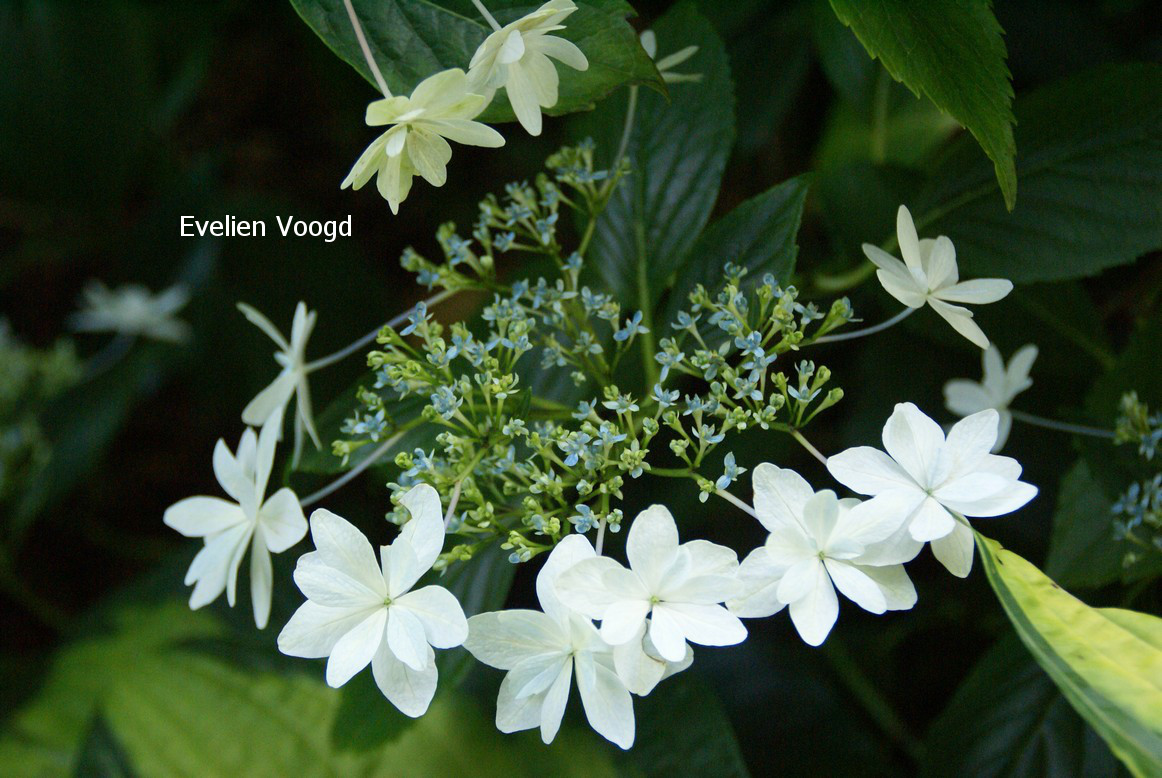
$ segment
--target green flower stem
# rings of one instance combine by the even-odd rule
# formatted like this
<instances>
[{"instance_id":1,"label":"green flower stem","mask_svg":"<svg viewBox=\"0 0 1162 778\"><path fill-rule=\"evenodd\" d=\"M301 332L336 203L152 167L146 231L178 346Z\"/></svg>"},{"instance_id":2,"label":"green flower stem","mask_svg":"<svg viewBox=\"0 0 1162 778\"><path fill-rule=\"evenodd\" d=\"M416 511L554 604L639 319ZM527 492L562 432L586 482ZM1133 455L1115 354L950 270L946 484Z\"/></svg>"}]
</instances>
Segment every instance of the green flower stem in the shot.
<instances>
[{"instance_id":1,"label":"green flower stem","mask_svg":"<svg viewBox=\"0 0 1162 778\"><path fill-rule=\"evenodd\" d=\"M473 0L473 3L477 9L493 29L495 31L499 31L501 28L497 21L483 4L480 0Z\"/></svg>"},{"instance_id":2,"label":"green flower stem","mask_svg":"<svg viewBox=\"0 0 1162 778\"><path fill-rule=\"evenodd\" d=\"M1031 425L1062 432L1106 439L1112 439L1116 436L1113 431L1105 429L1056 421L1017 410L1009 409L1012 419Z\"/></svg>"},{"instance_id":3,"label":"green flower stem","mask_svg":"<svg viewBox=\"0 0 1162 778\"><path fill-rule=\"evenodd\" d=\"M343 0L361 50L380 90L386 98L391 98L392 94L373 56L356 13L350 0Z\"/></svg>"},{"instance_id":4,"label":"green flower stem","mask_svg":"<svg viewBox=\"0 0 1162 778\"><path fill-rule=\"evenodd\" d=\"M300 505L305 508L328 496L344 486L372 466L391 450L408 431L422 423L423 418L419 417L398 428L396 432L386 440L365 459L346 473L328 485L300 500Z\"/></svg>"},{"instance_id":5,"label":"green flower stem","mask_svg":"<svg viewBox=\"0 0 1162 778\"><path fill-rule=\"evenodd\" d=\"M884 331L907 318L918 309L909 307L905 307L904 309L889 319L876 325L865 328L844 333L823 336L811 341L810 345L851 340L875 334Z\"/></svg>"},{"instance_id":6,"label":"green flower stem","mask_svg":"<svg viewBox=\"0 0 1162 778\"><path fill-rule=\"evenodd\" d=\"M837 677L859 702L865 711L887 736L915 762L919 762L922 754L922 744L911 732L901 717L891 704L879 691L835 635L822 645L822 654L829 662Z\"/></svg>"},{"instance_id":7,"label":"green flower stem","mask_svg":"<svg viewBox=\"0 0 1162 778\"><path fill-rule=\"evenodd\" d=\"M715 494L729 502L752 517L758 519L757 514L753 507L725 490L717 489Z\"/></svg>"},{"instance_id":8,"label":"green flower stem","mask_svg":"<svg viewBox=\"0 0 1162 778\"><path fill-rule=\"evenodd\" d=\"M381 326L340 350L307 364L305 368L308 373L331 365L363 349L375 341L378 335L385 327L393 329L406 321L414 308L414 306L394 317ZM430 307L436 305L454 295L457 291L443 290L423 301L426 306Z\"/></svg>"},{"instance_id":9,"label":"green flower stem","mask_svg":"<svg viewBox=\"0 0 1162 778\"><path fill-rule=\"evenodd\" d=\"M444 523L445 531L449 527L460 497L463 483L463 478L456 480L454 487L444 519Z\"/></svg>"},{"instance_id":10,"label":"green flower stem","mask_svg":"<svg viewBox=\"0 0 1162 778\"><path fill-rule=\"evenodd\" d=\"M646 239L644 225L639 221L634 224L634 231L638 254L637 271L638 301L642 315L642 329L638 336L640 338L643 367L647 387L652 387L659 382L659 366L654 358L657 348L654 330L653 309L646 269Z\"/></svg>"},{"instance_id":11,"label":"green flower stem","mask_svg":"<svg viewBox=\"0 0 1162 778\"><path fill-rule=\"evenodd\" d=\"M649 471L652 475L676 478L689 478L694 476L693 470L686 468L667 468L651 467Z\"/></svg>"},{"instance_id":12,"label":"green flower stem","mask_svg":"<svg viewBox=\"0 0 1162 778\"><path fill-rule=\"evenodd\" d=\"M827 458L806 439L799 430L795 429L790 431L791 436L819 461L826 466L827 462Z\"/></svg>"},{"instance_id":13,"label":"green flower stem","mask_svg":"<svg viewBox=\"0 0 1162 778\"><path fill-rule=\"evenodd\" d=\"M629 93L626 116L618 149L611 169L616 170L619 166L627 151L635 117L639 88L636 84L629 87Z\"/></svg>"}]
</instances>

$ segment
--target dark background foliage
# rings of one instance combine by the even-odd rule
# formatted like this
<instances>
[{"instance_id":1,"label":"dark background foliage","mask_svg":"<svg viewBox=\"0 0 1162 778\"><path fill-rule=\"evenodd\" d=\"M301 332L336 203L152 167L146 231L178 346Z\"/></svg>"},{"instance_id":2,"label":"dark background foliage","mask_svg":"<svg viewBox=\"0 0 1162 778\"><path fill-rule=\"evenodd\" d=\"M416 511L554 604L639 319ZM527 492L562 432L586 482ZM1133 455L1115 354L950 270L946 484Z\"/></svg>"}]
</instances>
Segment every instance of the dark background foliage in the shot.
<instances>
[{"instance_id":1,"label":"dark background foliage","mask_svg":"<svg viewBox=\"0 0 1162 778\"><path fill-rule=\"evenodd\" d=\"M471 221L476 201L505 181L529 177L585 120L550 120L539 140L516 135L499 151L458 147L442 190L418 184L396 219L373 191L339 191L338 183L371 136L360 120L373 91L282 2L5 2L0 8L0 309L19 337L39 347L56 340L87 279L143 282L155 290L184 279L196 292L185 313L197 335L187 351L149 346L47 413L44 422L60 458L46 487L28 506L6 505L4 562L5 591L0 593L0 712L35 694L53 650L94 620L93 610L128 585L177 588L192 548L161 525L163 509L180 498L212 489L209 454L219 436L235 442L239 409L273 375L269 342L233 309L243 299L285 327L299 298L320 311L312 355L340 347L421 297L397 261L405 245L432 247L437 223ZM821 650L804 646L785 617L750 623L751 638L738 648L699 650L694 691L638 707L641 732L692 706L722 705L753 774L1113 774L1112 758L1020 648L979 571L966 581L952 580L926 555L910 568L921 598L915 611L875 618L844 603L838 627ZM817 170L799 239L801 279L808 290L813 271L853 266L860 241L883 239L897 203L912 200L914 176L933 168L955 131L898 85L891 84L894 124L880 150L869 151L867 99L879 72L826 6L810 2L704 2L699 5L725 41L736 86L738 132L715 210L718 215L786 178ZM1155 256L1084 281L1023 286L1022 302L979 314L1006 354L1031 339L1043 346L1034 386L1022 406L1043 415L1109 422L1113 407L1085 407L1095 375L1124 350L1141 322L1157 318L1162 269ZM997 4L1017 95L1104 63L1162 60L1162 19L1154 2L1017 0ZM848 398L813 429L813 442L825 451L874 440L893 403L905 399L939 409L941 385L952 376L977 376L978 358L965 344L917 317L883 336L825 354ZM1018 427L1006 452L1020 459L1042 495L1027 511L988 526L995 538L1044 567L1060 480L1079 452L1065 435ZM309 239L195 239L178 237L179 214L210 218L353 218L353 237L329 244ZM692 491L669 499L690 530L743 550L761 542L760 528L736 521L718 505L699 506ZM741 463L779 460L822 482L819 465L769 435L752 437L737 449ZM1095 586L1087 601L1159 612L1158 586ZM362 374L357 360L316 376L312 386L323 407ZM365 512L382 501L381 484L370 478L338 495L333 508ZM853 293L855 308L870 322L890 313L882 294L865 287ZM519 569L511 602L531 602L534 569ZM641 1L636 25L642 30L670 4ZM657 481L634 483L630 501L645 503ZM478 300L459 298L445 313L468 317ZM96 352L101 338L81 336L81 354ZM993 705L999 678L1012 685ZM260 636L270 654L275 629Z\"/></svg>"}]
</instances>

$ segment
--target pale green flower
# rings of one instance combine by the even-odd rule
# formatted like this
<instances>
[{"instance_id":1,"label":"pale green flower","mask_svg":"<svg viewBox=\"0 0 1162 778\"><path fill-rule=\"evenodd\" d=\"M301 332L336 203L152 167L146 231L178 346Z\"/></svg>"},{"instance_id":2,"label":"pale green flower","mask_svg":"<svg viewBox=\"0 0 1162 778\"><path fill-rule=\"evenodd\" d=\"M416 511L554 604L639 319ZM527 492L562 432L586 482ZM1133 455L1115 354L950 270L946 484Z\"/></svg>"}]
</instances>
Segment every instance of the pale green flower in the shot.
<instances>
[{"instance_id":1,"label":"pale green flower","mask_svg":"<svg viewBox=\"0 0 1162 778\"><path fill-rule=\"evenodd\" d=\"M541 109L553 107L558 101L559 76L550 57L580 71L588 69L588 62L582 51L570 41L547 34L565 28L560 22L578 9L572 0L551 0L538 9L490 34L477 50L470 63L469 78L472 88L483 91L489 100L498 88L505 88L514 112L521 125L532 135L539 135L542 128Z\"/></svg>"},{"instance_id":2,"label":"pale green flower","mask_svg":"<svg viewBox=\"0 0 1162 778\"><path fill-rule=\"evenodd\" d=\"M486 97L469 92L468 78L461 69L451 69L433 75L416 86L410 97L396 96L373 101L367 108L366 123L370 126L392 125L365 150L340 186L360 189L377 173L377 188L395 214L410 191L413 175L418 174L435 187L443 186L447 177L446 167L452 153L448 140L467 145L497 147L504 145L504 139L498 132L484 124L473 120L487 104Z\"/></svg>"},{"instance_id":3,"label":"pale green flower","mask_svg":"<svg viewBox=\"0 0 1162 778\"><path fill-rule=\"evenodd\" d=\"M80 332L108 331L135 337L142 337L182 344L190 338L190 325L174 317L189 301L188 291L181 285L172 286L156 295L140 284L126 284L112 291L98 280L87 285L83 294L83 308L71 317L70 322L73 330Z\"/></svg>"}]
</instances>

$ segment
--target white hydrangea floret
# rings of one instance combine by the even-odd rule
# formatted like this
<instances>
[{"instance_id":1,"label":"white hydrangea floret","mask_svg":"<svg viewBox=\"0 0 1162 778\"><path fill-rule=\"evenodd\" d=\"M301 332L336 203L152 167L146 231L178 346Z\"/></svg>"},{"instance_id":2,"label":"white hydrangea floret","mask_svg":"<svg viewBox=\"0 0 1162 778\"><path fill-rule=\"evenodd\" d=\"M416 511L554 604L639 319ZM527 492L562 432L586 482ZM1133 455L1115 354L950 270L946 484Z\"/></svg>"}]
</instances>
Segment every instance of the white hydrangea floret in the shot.
<instances>
[{"instance_id":1,"label":"white hydrangea floret","mask_svg":"<svg viewBox=\"0 0 1162 778\"><path fill-rule=\"evenodd\" d=\"M190 339L190 325L174 316L189 302L189 293L183 285L174 285L156 294L139 284L127 284L112 290L99 281L93 281L84 288L82 308L70 317L70 326L76 332L112 332L133 337L141 337L173 343L184 343Z\"/></svg>"},{"instance_id":2,"label":"white hydrangea floret","mask_svg":"<svg viewBox=\"0 0 1162 778\"><path fill-rule=\"evenodd\" d=\"M540 728L543 743L552 743L561 725L574 675L588 721L595 731L625 750L634 742L635 724L631 694L616 671L612 647L605 642L590 620L569 609L560 599L557 588L560 575L579 562L597 558L587 539L577 534L563 539L552 551L537 578L537 593L543 612L517 609L480 614L469 619L469 635L463 646L481 662L507 672L497 698L496 726L504 733Z\"/></svg>"},{"instance_id":3,"label":"white hydrangea floret","mask_svg":"<svg viewBox=\"0 0 1162 778\"><path fill-rule=\"evenodd\" d=\"M877 276L886 291L903 304L914 309L929 305L962 335L982 349L989 347L988 338L973 320L973 314L969 309L952 303L982 304L996 302L1009 294L1014 286L1010 280L989 278L959 282L955 248L948 236L919 240L910 212L901 204L897 216L897 236L903 262L874 245L863 243L864 254L878 268Z\"/></svg>"},{"instance_id":4,"label":"white hydrangea floret","mask_svg":"<svg viewBox=\"0 0 1162 778\"><path fill-rule=\"evenodd\" d=\"M375 681L389 701L408 716L417 717L426 712L435 693L438 677L433 648L447 649L461 645L468 634L467 622L457 598L442 586L430 585L413 591L414 584L433 566L443 547L444 531L440 498L430 485L415 486L399 499L412 515L392 544L380 547L379 560L364 534L340 516L321 508L311 515L311 534L317 550L300 557L294 575L295 582L308 599L295 613L277 638L282 653L303 658L327 658L326 681L331 687L340 687L370 663Z\"/></svg>"},{"instance_id":5,"label":"white hydrangea floret","mask_svg":"<svg viewBox=\"0 0 1162 778\"><path fill-rule=\"evenodd\" d=\"M294 464L298 464L304 429L317 448L322 447L314 422L308 378L310 370L305 357L306 346L316 322L317 315L301 301L296 305L289 342L265 315L245 303L239 303L238 307L247 319L273 340L279 350L274 355L274 359L283 369L271 383L252 399L242 412L242 420L248 424L258 424L277 410L284 409L292 397L297 395L295 422Z\"/></svg>"},{"instance_id":6,"label":"white hydrangea floret","mask_svg":"<svg viewBox=\"0 0 1162 778\"><path fill-rule=\"evenodd\" d=\"M255 622L260 629L265 627L269 617L272 594L272 568L270 554L285 551L305 536L307 524L295 492L283 487L266 500L265 494L271 472L282 415L276 411L265 423L257 437L252 429L246 429L236 452L232 453L222 439L218 441L213 453L213 469L221 487L235 502L215 497L201 496L187 498L169 507L164 514L164 523L187 537L203 537L205 544L187 571L185 583L194 586L189 606L195 610L213 601L225 590L231 608L235 603L237 572L247 548L251 549L251 593Z\"/></svg>"},{"instance_id":7,"label":"white hydrangea floret","mask_svg":"<svg viewBox=\"0 0 1162 778\"><path fill-rule=\"evenodd\" d=\"M646 636L662 660L673 663L687 661L688 642L712 646L734 645L746 639L746 630L740 620L720 604L737 594L737 556L733 550L704 540L694 540L680 545L675 521L665 506L654 505L639 514L630 527L627 539L628 569L606 556L580 562L560 576L559 588L563 602L582 614L601 621L601 636L614 647L629 643L632 650L625 658L640 658Z\"/></svg>"},{"instance_id":8,"label":"white hydrangea floret","mask_svg":"<svg viewBox=\"0 0 1162 778\"><path fill-rule=\"evenodd\" d=\"M472 89L482 91L489 101L497 90L504 88L518 121L530 135L540 135L542 128L541 109L554 107L558 100L559 75L550 57L580 72L588 69L588 59L573 42L548 34L565 28L560 22L578 9L572 0L551 0L536 10L492 32L479 47L471 59L468 76Z\"/></svg>"},{"instance_id":9,"label":"white hydrangea floret","mask_svg":"<svg viewBox=\"0 0 1162 778\"><path fill-rule=\"evenodd\" d=\"M1012 425L1012 414L1008 407L1017 395L1032 386L1030 371L1038 353L1037 347L1029 343L1017 351L1006 365L1000 352L994 343L982 354L983 378L978 382L967 379L955 379L946 383L944 388L945 404L949 411L963 417L991 408L999 413L999 426L997 440L992 450L998 452L1007 440Z\"/></svg>"},{"instance_id":10,"label":"white hydrangea floret","mask_svg":"<svg viewBox=\"0 0 1162 778\"><path fill-rule=\"evenodd\" d=\"M491 127L473 120L487 105L486 97L471 92L466 74L461 69L450 69L431 76L419 83L409 97L401 96L388 97L371 102L366 111L366 123L370 126L391 126L364 151L342 183L341 188L352 187L358 191L376 174L378 190L395 214L410 191L413 177L417 173L435 187L443 186L447 177L446 166L453 154L448 140L463 144L493 148L505 145L503 137Z\"/></svg>"},{"instance_id":11,"label":"white hydrangea floret","mask_svg":"<svg viewBox=\"0 0 1162 778\"><path fill-rule=\"evenodd\" d=\"M801 637L810 645L821 645L839 616L836 588L860 607L872 613L909 609L916 603L916 592L901 563L914 559L920 547L903 530L903 517L862 510L862 503L854 499L838 499L832 490L816 492L798 473L763 462L753 470L754 508L758 519L770 533L765 544L749 554L739 567L740 595L726 603L733 613L745 618L769 617L788 605L791 618Z\"/></svg>"},{"instance_id":12,"label":"white hydrangea floret","mask_svg":"<svg viewBox=\"0 0 1162 778\"><path fill-rule=\"evenodd\" d=\"M700 48L695 45L690 45L670 54L657 59L657 38L653 30L646 30L640 34L641 45L651 59L655 61L655 65L665 84L700 82L703 77L701 73L689 74L675 72L670 69L683 63L695 55Z\"/></svg>"},{"instance_id":13,"label":"white hydrangea floret","mask_svg":"<svg viewBox=\"0 0 1162 778\"><path fill-rule=\"evenodd\" d=\"M827 469L840 482L860 494L873 496L862 509L905 522L914 541L931 543L933 553L955 576L966 577L971 569L974 552L974 535L966 517L980 518L1000 516L1015 511L1037 496L1037 488L1019 480L1022 469L1017 460L990 453L997 437L999 414L991 408L971 415L955 424L946 437L940 426L911 403L898 404L882 430L885 452L868 446L852 448L828 458Z\"/></svg>"}]
</instances>

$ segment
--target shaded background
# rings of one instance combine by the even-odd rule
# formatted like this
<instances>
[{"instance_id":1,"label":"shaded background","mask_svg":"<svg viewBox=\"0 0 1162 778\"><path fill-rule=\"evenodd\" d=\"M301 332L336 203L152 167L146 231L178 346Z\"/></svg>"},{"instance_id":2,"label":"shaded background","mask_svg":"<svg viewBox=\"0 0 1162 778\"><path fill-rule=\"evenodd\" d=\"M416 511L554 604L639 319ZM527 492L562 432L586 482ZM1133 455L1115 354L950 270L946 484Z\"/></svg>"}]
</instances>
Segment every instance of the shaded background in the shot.
<instances>
[{"instance_id":1,"label":"shaded background","mask_svg":"<svg viewBox=\"0 0 1162 778\"><path fill-rule=\"evenodd\" d=\"M0 597L1 712L34 693L50 654L95 605L130 582L169 576L175 590L192 548L160 524L164 508L187 495L214 491L209 454L219 436L233 444L241 430L238 411L274 374L270 342L233 309L243 299L285 328L300 298L320 312L310 354L324 355L361 335L422 296L397 261L404 246L432 247L439 222L472 220L476 201L505 181L531 177L555 147L574 140L568 120L551 120L538 140L514 133L503 150L457 147L443 190L418 183L396 219L373 190L341 191L337 184L373 135L361 122L373 89L334 56L283 2L5 2L0 7L0 312L21 340L45 348L61 337L85 281L141 282L156 290L181 280L195 290L183 317L195 326L191 347L141 346L108 374L48 407L42 421L55 450L49 483L29 504L4 503L6 536ZM804 647L784 617L749 623L753 636L740 648L700 651L692 672L717 692L754 774L821 772L912 772L908 743L919 743L974 663L1007 627L982 575L954 582L925 555L911 567L921 599L913 613L874 617L843 604L841 622L822 651ZM699 4L726 41L739 100L738 139L717 207L718 213L794 174L870 161L869 121L855 97L836 88L818 59L823 35L850 36L839 24L825 25L814 2ZM963 343L917 318L881 338L828 353L827 360L851 398L813 429L812 441L825 451L874 440L893 403L909 398L928 410L941 407L940 388L950 376L978 377L978 357ZM1155 2L998 2L1017 94L1104 61L1162 59L1162 17ZM1135 323L1154 314L1162 275L1155 258L1080 284L1029 287L1030 300L1071 304L1111 352L1124 346ZM1073 343L1056 341L1024 307L979 314L1006 354L1035 337L1043 350L1024 408L1051 417L1081 406L1097 364ZM1018 426L1006 452L1022 461L1043 496L1016 521L995 524L995 537L1036 563L1042 561L1068 438ZM956 132L927 105L892 85L898 129L887 136L886 161L921 169ZM800 270L852 263L856 248L835 237L823 205L812 195L800 240ZM696 518L686 527L743 550L762 541L757 527L726 525L723 506L699 507L690 492L674 500ZM268 220L266 239L181 239L179 215ZM334 242L277 236L275 213L308 220L353 217L354 237ZM815 482L825 474L780 439L757 437L737 449L746 465L767 459L800 467ZM357 359L311 377L320 409L363 373ZM387 497L375 481L348 488L329 508L378 511ZM870 322L889 309L876 289L853 292L855 307ZM529 602L535 570L519 569L512 600ZM1135 607L1157 612L1160 599L1156 584L1135 592ZM477 301L459 297L440 317L470 316ZM103 336L78 336L77 350L86 357L107 342ZM669 3L640 2L641 29ZM900 714L894 726L876 713L883 699ZM1027 771L1040 772L1049 757L1036 751ZM630 499L647 499L657 481L646 481ZM1094 595L1122 605L1122 592Z\"/></svg>"}]
</instances>

